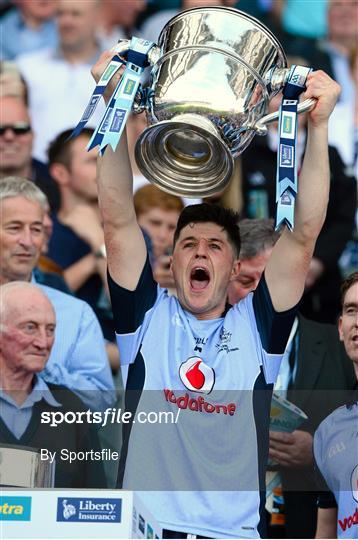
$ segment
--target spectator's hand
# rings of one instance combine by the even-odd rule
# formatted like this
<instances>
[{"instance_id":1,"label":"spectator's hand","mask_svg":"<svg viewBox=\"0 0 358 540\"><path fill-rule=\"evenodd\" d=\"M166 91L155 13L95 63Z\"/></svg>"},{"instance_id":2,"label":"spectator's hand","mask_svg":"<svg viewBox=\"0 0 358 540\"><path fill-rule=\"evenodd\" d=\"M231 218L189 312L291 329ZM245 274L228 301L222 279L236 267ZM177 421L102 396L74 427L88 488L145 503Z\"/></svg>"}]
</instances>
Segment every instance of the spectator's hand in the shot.
<instances>
[{"instance_id":1,"label":"spectator's hand","mask_svg":"<svg viewBox=\"0 0 358 540\"><path fill-rule=\"evenodd\" d=\"M322 262L318 259L316 258L312 258L306 278L305 284L305 288L308 289L312 287L321 276L323 274L324 270L324 266Z\"/></svg>"},{"instance_id":2,"label":"spectator's hand","mask_svg":"<svg viewBox=\"0 0 358 540\"><path fill-rule=\"evenodd\" d=\"M98 60L93 66L91 70L91 73L97 84L107 66L115 55L115 53L112 49L111 51L104 51ZM113 93L119 81L123 74L125 68L123 65L111 79L107 86L104 97L106 104Z\"/></svg>"},{"instance_id":3,"label":"spectator's hand","mask_svg":"<svg viewBox=\"0 0 358 540\"><path fill-rule=\"evenodd\" d=\"M298 467L311 464L313 459L313 438L311 434L307 432L299 430L296 430L291 433L286 433L270 431L270 438L269 457L273 459L282 466L289 467Z\"/></svg>"},{"instance_id":4,"label":"spectator's hand","mask_svg":"<svg viewBox=\"0 0 358 540\"><path fill-rule=\"evenodd\" d=\"M88 205L80 204L75 207L66 217L61 220L63 224L64 224L71 228L79 237L90 245L93 252L97 252L104 243L104 233L95 209Z\"/></svg>"},{"instance_id":5,"label":"spectator's hand","mask_svg":"<svg viewBox=\"0 0 358 540\"><path fill-rule=\"evenodd\" d=\"M161 287L171 289L175 288L174 278L172 272L170 268L170 260L171 260L170 256L164 255L156 260L153 271L154 277L157 282Z\"/></svg>"},{"instance_id":6,"label":"spectator's hand","mask_svg":"<svg viewBox=\"0 0 358 540\"><path fill-rule=\"evenodd\" d=\"M341 89L339 85L324 72L321 69L310 73L307 78L306 89L301 99L316 98L318 101L313 110L309 114L309 119L312 125L316 127L321 126L327 126L329 117L334 108L340 94Z\"/></svg>"}]
</instances>

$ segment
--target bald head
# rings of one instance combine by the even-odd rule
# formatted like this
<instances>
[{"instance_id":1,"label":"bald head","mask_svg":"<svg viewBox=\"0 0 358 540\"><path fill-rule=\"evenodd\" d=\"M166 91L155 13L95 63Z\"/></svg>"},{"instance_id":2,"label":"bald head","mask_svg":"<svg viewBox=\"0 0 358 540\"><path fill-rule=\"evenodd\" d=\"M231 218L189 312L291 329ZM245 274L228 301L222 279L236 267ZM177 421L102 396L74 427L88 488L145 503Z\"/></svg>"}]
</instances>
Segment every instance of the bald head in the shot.
<instances>
[{"instance_id":1,"label":"bald head","mask_svg":"<svg viewBox=\"0 0 358 540\"><path fill-rule=\"evenodd\" d=\"M85 51L89 47L93 46L96 42L95 36L98 23L100 1L96 0L59 0L58 7L57 21L61 44L63 52L73 53Z\"/></svg>"},{"instance_id":2,"label":"bald head","mask_svg":"<svg viewBox=\"0 0 358 540\"><path fill-rule=\"evenodd\" d=\"M43 370L50 354L54 340L56 320L54 309L50 301L40 288L30 283L22 282L11 282L0 287L0 317L1 321L0 334L0 367L8 372L15 372L36 373Z\"/></svg>"},{"instance_id":3,"label":"bald head","mask_svg":"<svg viewBox=\"0 0 358 540\"><path fill-rule=\"evenodd\" d=\"M41 309L47 311L53 320L53 324L55 324L56 320L54 309L50 301L44 292L37 286L31 283L20 281L14 281L0 286L0 312L1 328L10 321L14 322L15 318L26 311L33 310L35 312Z\"/></svg>"}]
</instances>

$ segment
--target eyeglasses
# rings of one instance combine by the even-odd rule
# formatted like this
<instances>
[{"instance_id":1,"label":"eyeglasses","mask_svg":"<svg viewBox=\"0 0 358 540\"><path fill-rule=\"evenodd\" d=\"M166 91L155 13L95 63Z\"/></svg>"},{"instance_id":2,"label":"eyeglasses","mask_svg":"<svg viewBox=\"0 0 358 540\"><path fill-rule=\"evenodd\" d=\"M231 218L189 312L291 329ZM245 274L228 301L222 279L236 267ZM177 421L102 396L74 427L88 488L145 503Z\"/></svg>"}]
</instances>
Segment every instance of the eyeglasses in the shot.
<instances>
[{"instance_id":1,"label":"eyeglasses","mask_svg":"<svg viewBox=\"0 0 358 540\"><path fill-rule=\"evenodd\" d=\"M31 130L31 126L29 123L23 122L18 122L18 123L6 125L0 125L0 136L3 136L7 130L11 130L15 135L22 135L30 132Z\"/></svg>"}]
</instances>

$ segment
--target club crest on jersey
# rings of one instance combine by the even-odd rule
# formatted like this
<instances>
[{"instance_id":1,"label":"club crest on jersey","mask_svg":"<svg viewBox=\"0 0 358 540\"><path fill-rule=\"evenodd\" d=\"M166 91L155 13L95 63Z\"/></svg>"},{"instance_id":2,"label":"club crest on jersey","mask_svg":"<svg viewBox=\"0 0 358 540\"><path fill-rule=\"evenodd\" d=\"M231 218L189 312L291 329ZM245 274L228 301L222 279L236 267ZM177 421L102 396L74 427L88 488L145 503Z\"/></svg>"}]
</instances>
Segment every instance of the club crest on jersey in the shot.
<instances>
[{"instance_id":1,"label":"club crest on jersey","mask_svg":"<svg viewBox=\"0 0 358 540\"><path fill-rule=\"evenodd\" d=\"M204 362L200 357L194 356L182 363L179 369L179 375L181 380L186 388L192 391L207 394L211 392L215 382L215 373L213 369L206 364Z\"/></svg>"}]
</instances>

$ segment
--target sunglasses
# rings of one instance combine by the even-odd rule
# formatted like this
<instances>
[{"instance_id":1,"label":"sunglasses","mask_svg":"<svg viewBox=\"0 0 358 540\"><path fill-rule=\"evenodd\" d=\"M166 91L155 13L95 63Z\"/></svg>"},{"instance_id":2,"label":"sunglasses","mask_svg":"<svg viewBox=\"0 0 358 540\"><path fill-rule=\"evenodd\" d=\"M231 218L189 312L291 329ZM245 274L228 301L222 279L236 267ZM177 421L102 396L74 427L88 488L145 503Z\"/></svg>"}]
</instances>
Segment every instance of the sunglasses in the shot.
<instances>
[{"instance_id":1,"label":"sunglasses","mask_svg":"<svg viewBox=\"0 0 358 540\"><path fill-rule=\"evenodd\" d=\"M19 122L12 125L11 124L7 125L0 125L0 136L4 135L7 130L11 130L15 135L22 135L30 132L31 130L31 126L29 123L23 122Z\"/></svg>"}]
</instances>

